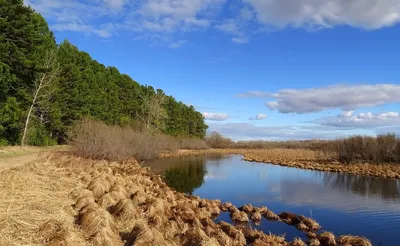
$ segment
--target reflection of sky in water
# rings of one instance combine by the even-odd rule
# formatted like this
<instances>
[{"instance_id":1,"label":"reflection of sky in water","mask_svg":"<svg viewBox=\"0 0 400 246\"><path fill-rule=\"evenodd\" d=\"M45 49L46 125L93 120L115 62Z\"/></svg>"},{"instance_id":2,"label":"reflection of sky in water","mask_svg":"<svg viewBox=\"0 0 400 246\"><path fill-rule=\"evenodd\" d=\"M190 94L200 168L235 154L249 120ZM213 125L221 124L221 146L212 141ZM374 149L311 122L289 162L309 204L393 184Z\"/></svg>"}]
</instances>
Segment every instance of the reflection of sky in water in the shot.
<instances>
[{"instance_id":1,"label":"reflection of sky in water","mask_svg":"<svg viewBox=\"0 0 400 246\"><path fill-rule=\"evenodd\" d=\"M258 206L266 206L277 213L287 211L313 217L321 224L324 230L332 231L336 234L350 234L366 236L372 240L375 246L382 241L384 245L397 245L397 233L400 228L400 181L363 177L345 174L327 173L278 166L259 163L252 163L241 161L241 156L231 156L227 158L209 160L203 157L203 164L207 171L204 177L204 183L194 191L194 195L212 199L218 199L231 202L238 206L248 203ZM287 238L303 235L294 228L281 223L264 221L258 228L265 231L280 234L286 233ZM185 158L169 160L168 168L181 168L185 162ZM229 216L223 213L219 219L229 221ZM167 167L163 164L163 169Z\"/></svg>"}]
</instances>

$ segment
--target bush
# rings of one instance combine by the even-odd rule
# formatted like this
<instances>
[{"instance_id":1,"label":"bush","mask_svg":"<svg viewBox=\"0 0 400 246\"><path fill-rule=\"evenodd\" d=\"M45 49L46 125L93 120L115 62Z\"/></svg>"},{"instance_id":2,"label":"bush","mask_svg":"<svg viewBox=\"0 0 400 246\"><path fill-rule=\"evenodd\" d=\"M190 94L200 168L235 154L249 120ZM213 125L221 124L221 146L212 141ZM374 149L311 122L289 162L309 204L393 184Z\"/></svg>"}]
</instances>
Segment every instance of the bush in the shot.
<instances>
[{"instance_id":1,"label":"bush","mask_svg":"<svg viewBox=\"0 0 400 246\"><path fill-rule=\"evenodd\" d=\"M208 149L209 147L206 141L201 139L191 138L180 138L179 140L178 138L180 149L188 149L197 150L204 149Z\"/></svg>"},{"instance_id":2,"label":"bush","mask_svg":"<svg viewBox=\"0 0 400 246\"><path fill-rule=\"evenodd\" d=\"M342 162L349 163L359 161L366 161L378 163L381 162L389 163L388 162L400 162L400 139L394 134L385 134L383 135L378 135L377 137L365 136L360 136L360 135L332 141L331 144L331 149L335 154L338 160Z\"/></svg>"},{"instance_id":3,"label":"bush","mask_svg":"<svg viewBox=\"0 0 400 246\"><path fill-rule=\"evenodd\" d=\"M84 119L75 125L70 135L70 143L78 155L88 158L99 159L103 159L115 161L122 161L130 158L134 158L140 161L158 158L161 153L169 151L173 152L183 147L197 148L205 147L201 140L189 139L182 139L179 141L175 138L170 136L159 134L151 134L144 132L139 132L129 127L110 126L98 121L88 119Z\"/></svg>"},{"instance_id":4,"label":"bush","mask_svg":"<svg viewBox=\"0 0 400 246\"><path fill-rule=\"evenodd\" d=\"M235 147L235 142L229 138L226 138L224 137L220 134L216 132L211 133L208 137L206 137L206 144L212 148L231 148Z\"/></svg>"}]
</instances>

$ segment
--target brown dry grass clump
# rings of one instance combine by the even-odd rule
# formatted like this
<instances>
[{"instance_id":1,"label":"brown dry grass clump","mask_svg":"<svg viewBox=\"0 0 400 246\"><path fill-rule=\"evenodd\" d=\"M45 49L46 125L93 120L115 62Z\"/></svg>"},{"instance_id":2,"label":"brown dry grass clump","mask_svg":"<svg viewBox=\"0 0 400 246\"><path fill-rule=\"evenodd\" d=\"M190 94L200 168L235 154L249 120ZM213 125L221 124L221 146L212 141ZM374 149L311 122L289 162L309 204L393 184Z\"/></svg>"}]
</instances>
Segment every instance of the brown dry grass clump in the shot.
<instances>
[{"instance_id":1,"label":"brown dry grass clump","mask_svg":"<svg viewBox=\"0 0 400 246\"><path fill-rule=\"evenodd\" d=\"M239 211L240 210L248 214L250 214L254 212L254 207L250 204L246 204L241 207L239 207Z\"/></svg>"},{"instance_id":2,"label":"brown dry grass clump","mask_svg":"<svg viewBox=\"0 0 400 246\"><path fill-rule=\"evenodd\" d=\"M225 222L222 221L218 223L218 224L222 231L228 235L229 237L233 239L237 242L242 245L246 244L246 240L244 235L242 231L229 224Z\"/></svg>"},{"instance_id":3,"label":"brown dry grass clump","mask_svg":"<svg viewBox=\"0 0 400 246\"><path fill-rule=\"evenodd\" d=\"M314 231L320 230L321 228L321 226L314 220L310 218L303 216L300 215L298 218L307 226L309 230Z\"/></svg>"},{"instance_id":4,"label":"brown dry grass clump","mask_svg":"<svg viewBox=\"0 0 400 246\"><path fill-rule=\"evenodd\" d=\"M249 220L248 215L244 212L237 209L236 209L231 212L230 211L230 216L233 221L238 222L245 223L249 222Z\"/></svg>"},{"instance_id":5,"label":"brown dry grass clump","mask_svg":"<svg viewBox=\"0 0 400 246\"><path fill-rule=\"evenodd\" d=\"M305 246L307 245L304 241L299 238L295 238L290 244L290 246Z\"/></svg>"},{"instance_id":6,"label":"brown dry grass clump","mask_svg":"<svg viewBox=\"0 0 400 246\"><path fill-rule=\"evenodd\" d=\"M372 243L367 239L363 237L347 235L343 235L338 238L338 243L342 245L362 246L372 246Z\"/></svg>"},{"instance_id":7,"label":"brown dry grass clump","mask_svg":"<svg viewBox=\"0 0 400 246\"><path fill-rule=\"evenodd\" d=\"M113 217L105 210L99 207L89 207L88 209L82 210L78 217L77 222L81 227L87 234L90 239L97 245L122 245L122 242L119 237L119 232L116 225Z\"/></svg>"},{"instance_id":8,"label":"brown dry grass clump","mask_svg":"<svg viewBox=\"0 0 400 246\"><path fill-rule=\"evenodd\" d=\"M317 237L319 241L322 245L331 246L332 246L336 245L336 242L334 234L330 232L324 232L317 236Z\"/></svg>"},{"instance_id":9,"label":"brown dry grass clump","mask_svg":"<svg viewBox=\"0 0 400 246\"><path fill-rule=\"evenodd\" d=\"M267 219L267 220L274 221L280 220L279 216L272 211L271 210L267 210L267 211L263 213L263 217Z\"/></svg>"}]
</instances>

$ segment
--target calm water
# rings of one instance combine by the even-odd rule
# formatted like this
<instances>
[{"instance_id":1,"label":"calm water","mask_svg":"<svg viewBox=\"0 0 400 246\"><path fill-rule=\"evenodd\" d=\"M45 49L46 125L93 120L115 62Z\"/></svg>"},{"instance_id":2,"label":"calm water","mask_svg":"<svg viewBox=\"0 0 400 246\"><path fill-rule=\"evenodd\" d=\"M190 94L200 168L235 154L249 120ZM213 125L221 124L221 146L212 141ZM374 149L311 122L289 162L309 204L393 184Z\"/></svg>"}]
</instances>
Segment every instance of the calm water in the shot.
<instances>
[{"instance_id":1,"label":"calm water","mask_svg":"<svg viewBox=\"0 0 400 246\"><path fill-rule=\"evenodd\" d=\"M340 173L332 173L304 170L260 163L253 163L241 161L241 156L234 155L230 156L205 156L173 158L157 160L148 164L155 172L162 173L166 182L179 191L211 199L220 199L224 201L229 201L238 206L248 203L258 206L266 206L276 213L287 211L311 217L317 220L324 230L330 231L337 235L348 234L367 236L375 245L398 245L397 241L400 230L400 180L395 180L358 176ZM297 236L305 238L303 234L294 227L280 222L270 222L263 219L261 225L256 227L266 232L281 234L286 233L286 238L291 239ZM229 214L223 213L218 219L230 222Z\"/></svg>"}]
</instances>

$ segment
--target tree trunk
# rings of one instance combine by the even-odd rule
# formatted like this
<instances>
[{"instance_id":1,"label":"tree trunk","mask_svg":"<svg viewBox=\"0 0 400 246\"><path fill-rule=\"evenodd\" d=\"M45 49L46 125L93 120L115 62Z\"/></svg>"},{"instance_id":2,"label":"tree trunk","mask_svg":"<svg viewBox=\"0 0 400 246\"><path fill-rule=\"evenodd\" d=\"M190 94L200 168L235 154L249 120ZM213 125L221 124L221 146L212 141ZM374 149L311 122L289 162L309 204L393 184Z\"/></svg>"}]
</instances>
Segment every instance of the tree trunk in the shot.
<instances>
[{"instance_id":1,"label":"tree trunk","mask_svg":"<svg viewBox=\"0 0 400 246\"><path fill-rule=\"evenodd\" d=\"M36 90L35 95L29 110L28 113L25 124L23 135L21 142L21 146L25 146L27 144L25 143L26 139L27 131L31 114L34 106L36 102L37 96L39 92L39 89L37 89L37 92Z\"/></svg>"}]
</instances>

